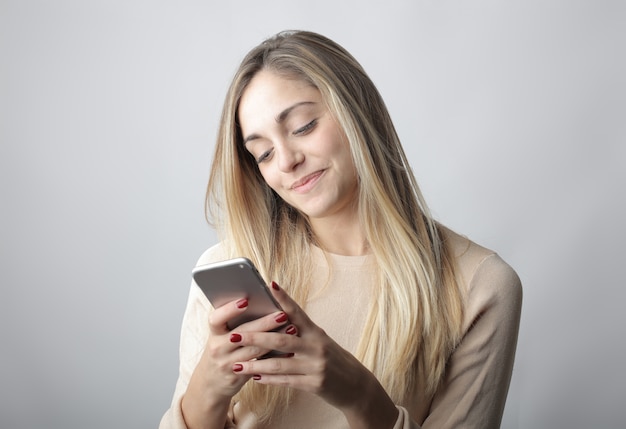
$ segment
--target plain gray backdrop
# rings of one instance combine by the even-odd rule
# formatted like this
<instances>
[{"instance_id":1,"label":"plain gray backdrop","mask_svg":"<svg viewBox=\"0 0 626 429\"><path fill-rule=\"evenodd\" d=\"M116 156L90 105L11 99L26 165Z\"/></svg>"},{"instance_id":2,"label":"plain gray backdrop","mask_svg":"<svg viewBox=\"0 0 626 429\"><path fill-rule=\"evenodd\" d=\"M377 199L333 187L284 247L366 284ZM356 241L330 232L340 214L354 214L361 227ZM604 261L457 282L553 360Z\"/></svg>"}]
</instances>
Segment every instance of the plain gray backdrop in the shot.
<instances>
[{"instance_id":1,"label":"plain gray backdrop","mask_svg":"<svg viewBox=\"0 0 626 429\"><path fill-rule=\"evenodd\" d=\"M0 406L0 428L155 428L170 401L177 374L179 329L190 282L190 271L201 252L216 240L203 218L203 197L217 124L226 87L244 53L266 37L284 29L309 29L336 39L358 58L383 94L428 202L438 220L501 254L522 277L525 296L517 358L502 428L625 428L624 272L626 155L626 7L623 1L588 0L460 1L236 1L0 1Z\"/></svg>"}]
</instances>

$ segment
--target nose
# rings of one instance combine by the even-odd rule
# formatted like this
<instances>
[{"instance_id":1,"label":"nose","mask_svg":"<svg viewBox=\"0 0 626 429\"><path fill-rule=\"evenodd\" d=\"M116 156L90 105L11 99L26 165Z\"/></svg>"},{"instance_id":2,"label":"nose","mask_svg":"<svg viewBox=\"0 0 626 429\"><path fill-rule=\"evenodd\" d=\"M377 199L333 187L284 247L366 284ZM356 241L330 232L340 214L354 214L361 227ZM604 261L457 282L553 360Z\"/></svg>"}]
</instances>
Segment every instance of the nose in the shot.
<instances>
[{"instance_id":1,"label":"nose","mask_svg":"<svg viewBox=\"0 0 626 429\"><path fill-rule=\"evenodd\" d=\"M287 141L279 143L275 145L275 154L277 157L278 168L283 172L291 172L300 164L304 161L304 155L301 150L291 143Z\"/></svg>"}]
</instances>

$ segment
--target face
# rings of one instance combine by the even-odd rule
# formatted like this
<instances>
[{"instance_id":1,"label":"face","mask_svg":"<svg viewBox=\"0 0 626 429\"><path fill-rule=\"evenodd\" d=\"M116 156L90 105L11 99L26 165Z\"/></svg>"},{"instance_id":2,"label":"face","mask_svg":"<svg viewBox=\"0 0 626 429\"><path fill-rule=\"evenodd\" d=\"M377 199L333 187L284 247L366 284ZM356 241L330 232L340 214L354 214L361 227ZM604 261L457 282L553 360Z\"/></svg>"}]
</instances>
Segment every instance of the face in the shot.
<instances>
[{"instance_id":1,"label":"face","mask_svg":"<svg viewBox=\"0 0 626 429\"><path fill-rule=\"evenodd\" d=\"M238 112L239 119L245 146L258 164L259 170L267 184L287 203L307 215L313 225L315 220L336 217L353 216L356 198L357 182L356 173L345 135L325 105L319 91L305 82L287 78L263 69L255 75L242 95Z\"/></svg>"}]
</instances>

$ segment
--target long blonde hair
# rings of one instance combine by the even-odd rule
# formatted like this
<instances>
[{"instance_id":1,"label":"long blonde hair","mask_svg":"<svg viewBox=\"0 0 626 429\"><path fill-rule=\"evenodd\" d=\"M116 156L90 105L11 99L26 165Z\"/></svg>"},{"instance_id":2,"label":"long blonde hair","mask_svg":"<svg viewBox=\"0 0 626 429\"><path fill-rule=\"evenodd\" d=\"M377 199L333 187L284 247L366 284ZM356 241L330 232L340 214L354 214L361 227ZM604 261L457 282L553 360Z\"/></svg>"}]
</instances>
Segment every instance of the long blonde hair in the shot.
<instances>
[{"instance_id":1,"label":"long blonde hair","mask_svg":"<svg viewBox=\"0 0 626 429\"><path fill-rule=\"evenodd\" d=\"M365 331L369 335L361 339L356 355L377 377L395 402L400 404L419 383L427 397L433 395L444 375L447 360L459 340L463 312L461 291L455 276L454 261L440 227L432 218L421 194L382 97L357 61L341 46L319 34L302 31L281 32L251 50L244 59L235 75L225 100L206 197L207 218L216 227L231 256L246 256L253 260L266 279L277 280L301 305L306 301L308 288L309 250L314 238L306 218L279 198L264 181L253 159L245 150L237 116L240 99L249 82L261 70L265 69L307 82L319 90L330 111L346 134L358 175L359 191L358 204L359 216L379 272L377 295L368 314ZM262 421L278 417L289 396L288 390L247 382L237 398L254 410Z\"/></svg>"}]
</instances>

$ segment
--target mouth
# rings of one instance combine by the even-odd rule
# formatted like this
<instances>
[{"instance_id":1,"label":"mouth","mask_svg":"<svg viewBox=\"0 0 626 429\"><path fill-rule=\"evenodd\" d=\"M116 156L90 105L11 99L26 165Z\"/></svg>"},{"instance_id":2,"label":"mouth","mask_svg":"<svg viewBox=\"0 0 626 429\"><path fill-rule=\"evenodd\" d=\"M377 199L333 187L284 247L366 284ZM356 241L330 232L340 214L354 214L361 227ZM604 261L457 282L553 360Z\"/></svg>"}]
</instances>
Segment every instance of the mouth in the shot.
<instances>
[{"instance_id":1,"label":"mouth","mask_svg":"<svg viewBox=\"0 0 626 429\"><path fill-rule=\"evenodd\" d=\"M319 170L300 179L295 182L291 185L290 189L297 192L305 192L311 189L323 174L325 170Z\"/></svg>"}]
</instances>

